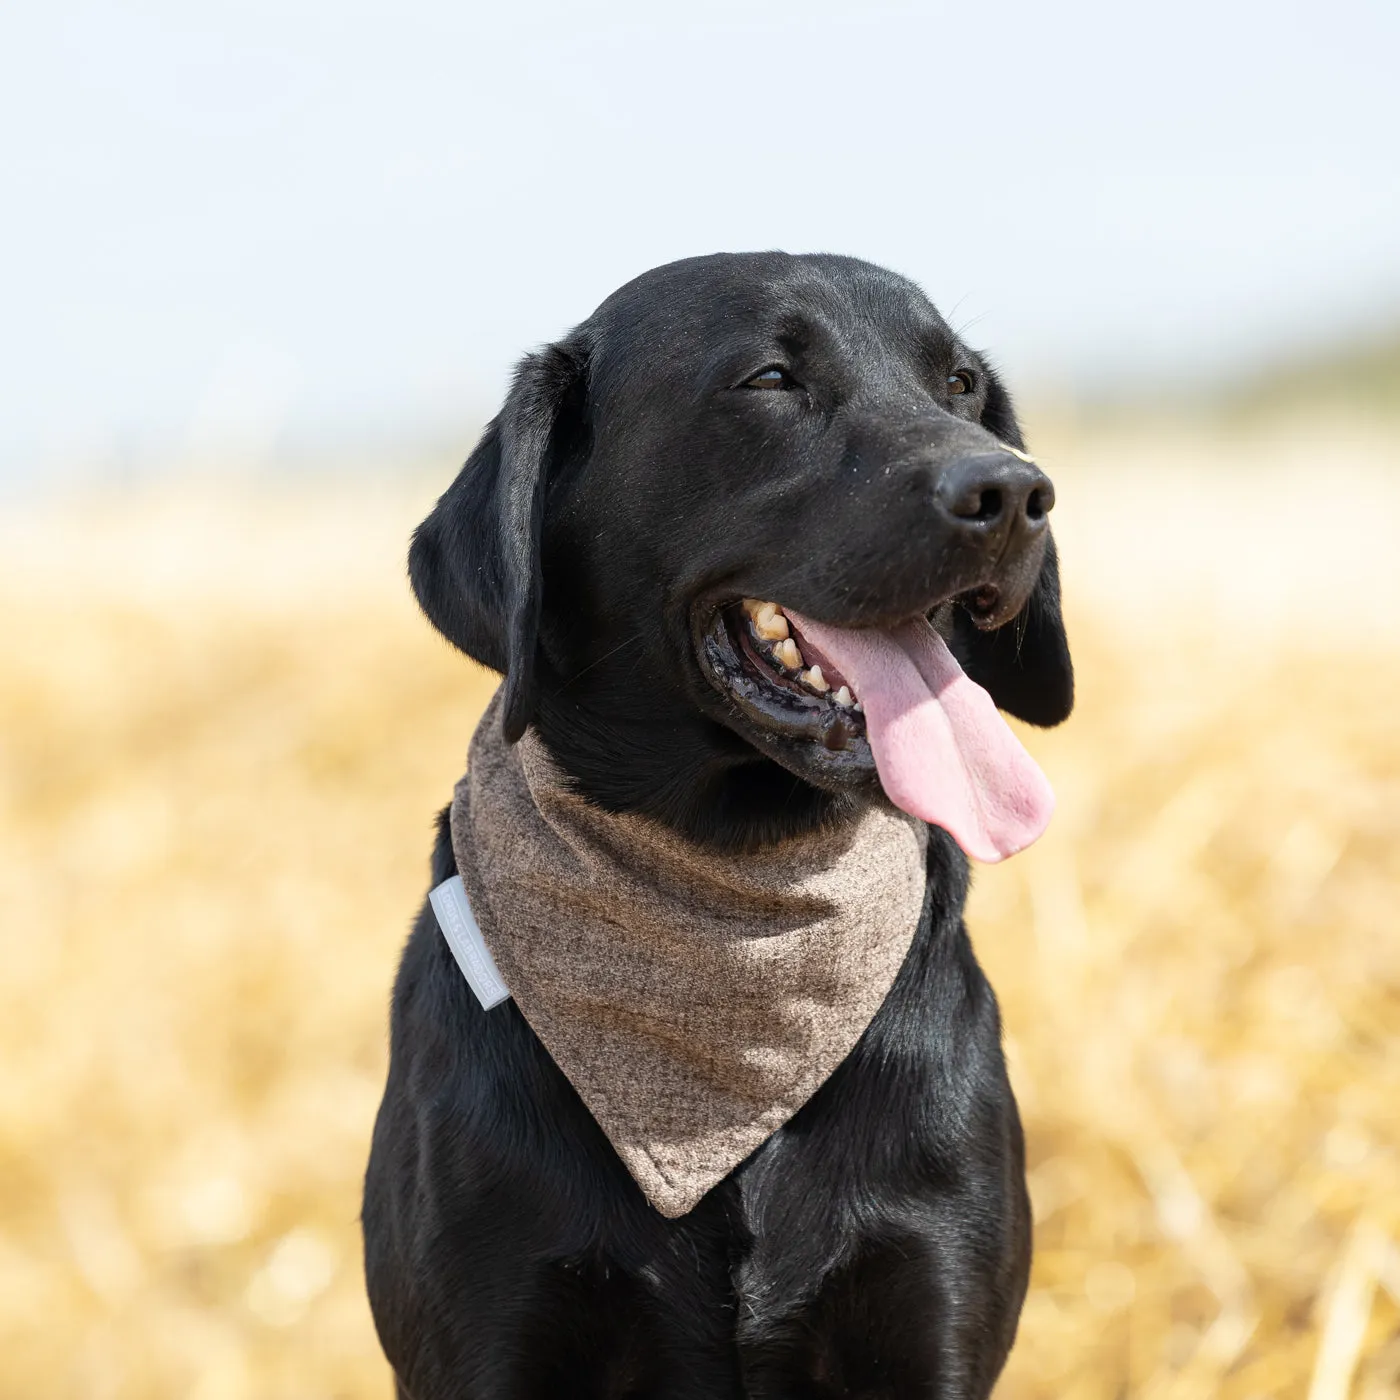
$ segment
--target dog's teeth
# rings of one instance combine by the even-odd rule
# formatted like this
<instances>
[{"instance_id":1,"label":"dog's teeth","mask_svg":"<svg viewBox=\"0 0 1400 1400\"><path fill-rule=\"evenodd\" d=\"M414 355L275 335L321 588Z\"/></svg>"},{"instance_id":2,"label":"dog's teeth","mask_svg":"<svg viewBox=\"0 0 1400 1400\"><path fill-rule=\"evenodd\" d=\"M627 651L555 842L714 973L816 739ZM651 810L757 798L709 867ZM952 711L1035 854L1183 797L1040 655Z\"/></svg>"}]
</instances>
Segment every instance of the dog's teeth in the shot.
<instances>
[{"instance_id":1,"label":"dog's teeth","mask_svg":"<svg viewBox=\"0 0 1400 1400\"><path fill-rule=\"evenodd\" d=\"M804 685L819 693L824 693L831 689L823 674L820 665L816 665L807 670L802 672L799 678Z\"/></svg>"},{"instance_id":2,"label":"dog's teeth","mask_svg":"<svg viewBox=\"0 0 1400 1400\"><path fill-rule=\"evenodd\" d=\"M773 653L776 659L785 667L792 670L797 670L802 667L803 661L801 654L794 640L789 637L776 644Z\"/></svg>"},{"instance_id":3,"label":"dog's teeth","mask_svg":"<svg viewBox=\"0 0 1400 1400\"><path fill-rule=\"evenodd\" d=\"M761 639L767 641L779 641L787 638L790 634L789 624L778 606L772 602L751 598L743 598L742 603L743 609L749 619L755 633Z\"/></svg>"},{"instance_id":4,"label":"dog's teeth","mask_svg":"<svg viewBox=\"0 0 1400 1400\"><path fill-rule=\"evenodd\" d=\"M843 684L831 697L835 704L843 708L851 708L854 703L852 694L848 686Z\"/></svg>"},{"instance_id":5,"label":"dog's teeth","mask_svg":"<svg viewBox=\"0 0 1400 1400\"><path fill-rule=\"evenodd\" d=\"M863 713L863 707L860 702L856 701L852 706L853 712L859 713Z\"/></svg>"},{"instance_id":6,"label":"dog's teeth","mask_svg":"<svg viewBox=\"0 0 1400 1400\"><path fill-rule=\"evenodd\" d=\"M761 639L769 641L779 641L789 637L790 631L787 619L770 604L765 604L754 620L753 624L755 632Z\"/></svg>"}]
</instances>

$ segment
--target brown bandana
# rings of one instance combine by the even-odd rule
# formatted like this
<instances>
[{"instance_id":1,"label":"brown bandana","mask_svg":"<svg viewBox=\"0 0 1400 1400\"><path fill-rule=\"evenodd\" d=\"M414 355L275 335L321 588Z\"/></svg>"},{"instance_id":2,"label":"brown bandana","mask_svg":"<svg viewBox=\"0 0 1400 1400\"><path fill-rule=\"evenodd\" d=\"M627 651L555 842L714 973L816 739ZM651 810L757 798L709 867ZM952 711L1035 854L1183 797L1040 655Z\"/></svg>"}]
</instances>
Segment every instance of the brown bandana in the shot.
<instances>
[{"instance_id":1,"label":"brown bandana","mask_svg":"<svg viewBox=\"0 0 1400 1400\"><path fill-rule=\"evenodd\" d=\"M804 834L751 854L721 854L697 845L650 818L607 813L574 793L532 730L512 747L501 736L498 693L477 728L450 813L455 859L478 924L519 1009L576 1090L653 1206L665 1216L681 1216L797 1111L843 1061L879 1008L911 944L924 898L927 830L922 822L892 809L872 808L851 825Z\"/></svg>"}]
</instances>

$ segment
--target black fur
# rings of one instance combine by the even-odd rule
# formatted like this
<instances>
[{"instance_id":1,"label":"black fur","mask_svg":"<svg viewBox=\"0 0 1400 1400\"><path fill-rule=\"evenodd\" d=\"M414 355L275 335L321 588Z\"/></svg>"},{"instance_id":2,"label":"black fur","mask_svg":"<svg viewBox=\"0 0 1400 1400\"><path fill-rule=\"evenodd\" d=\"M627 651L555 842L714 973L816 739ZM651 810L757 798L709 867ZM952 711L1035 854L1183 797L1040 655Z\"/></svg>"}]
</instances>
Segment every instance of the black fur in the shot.
<instances>
[{"instance_id":1,"label":"black fur","mask_svg":"<svg viewBox=\"0 0 1400 1400\"><path fill-rule=\"evenodd\" d=\"M1073 695L1053 545L1045 539L981 553L934 509L933 490L948 464L1022 442L1008 396L990 367L964 347L911 283L852 259L756 254L695 259L657 269L620 290L568 339L524 361L505 406L412 542L411 581L429 618L455 645L506 675L505 736L535 729L584 794L608 809L646 812L699 839L734 851L849 815L880 796L873 783L829 775L820 757L750 732L696 665L693 626L705 607L740 596L770 597L829 622L893 621L992 578L1023 606L1004 628L983 632L953 609L953 649L1003 708L1042 725L1065 718ZM374 1138L364 1204L366 1268L375 1320L404 1397L986 1397L1013 1339L1030 1257L1020 1127L1003 1065L996 1001L974 958L962 920L968 864L949 836L931 830L925 912L897 983L853 1052L807 1106L681 1220L655 1213L512 1003L483 1012L464 983L426 905L410 937L394 994L390 1075ZM742 387L774 363L792 373L788 392ZM433 859L434 885L455 872L444 818ZM953 371L968 371L973 393L947 393Z\"/></svg>"}]
</instances>

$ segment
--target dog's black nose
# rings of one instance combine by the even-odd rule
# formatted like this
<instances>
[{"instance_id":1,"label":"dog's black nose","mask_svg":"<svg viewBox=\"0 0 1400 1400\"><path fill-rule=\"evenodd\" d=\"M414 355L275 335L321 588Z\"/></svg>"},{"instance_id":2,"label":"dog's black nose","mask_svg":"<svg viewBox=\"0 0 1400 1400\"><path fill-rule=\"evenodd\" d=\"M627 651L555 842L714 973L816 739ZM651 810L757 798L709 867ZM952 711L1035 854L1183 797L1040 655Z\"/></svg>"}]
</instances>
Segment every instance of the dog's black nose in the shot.
<instances>
[{"instance_id":1,"label":"dog's black nose","mask_svg":"<svg viewBox=\"0 0 1400 1400\"><path fill-rule=\"evenodd\" d=\"M1009 526L1033 535L1043 530L1055 500L1053 483L1037 466L1010 454L997 452L958 459L940 473L935 493L940 506L958 525L997 533Z\"/></svg>"}]
</instances>

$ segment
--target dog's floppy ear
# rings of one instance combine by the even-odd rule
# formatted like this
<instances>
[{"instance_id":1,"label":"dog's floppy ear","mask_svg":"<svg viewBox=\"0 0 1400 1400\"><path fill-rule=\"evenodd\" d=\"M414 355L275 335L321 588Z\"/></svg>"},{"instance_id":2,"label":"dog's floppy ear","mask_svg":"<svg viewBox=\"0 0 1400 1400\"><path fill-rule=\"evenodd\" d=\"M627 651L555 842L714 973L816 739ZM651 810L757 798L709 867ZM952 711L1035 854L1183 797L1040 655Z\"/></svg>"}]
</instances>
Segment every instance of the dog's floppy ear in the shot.
<instances>
[{"instance_id":1,"label":"dog's floppy ear","mask_svg":"<svg viewBox=\"0 0 1400 1400\"><path fill-rule=\"evenodd\" d=\"M1047 727L1064 721L1072 710L1074 695L1073 669L1062 612L1057 550L1051 535L1038 579L1024 608L1014 619L992 633L978 630L964 610L956 609L953 649L967 673L990 693L999 708L1033 724ZM988 390L981 425L1004 442L1024 452L1024 442L1009 395L990 368L986 375Z\"/></svg>"},{"instance_id":2,"label":"dog's floppy ear","mask_svg":"<svg viewBox=\"0 0 1400 1400\"><path fill-rule=\"evenodd\" d=\"M409 576L418 601L431 623L454 645L483 664L505 674L501 727L509 743L521 737L533 714L536 695L536 650L543 591L540 545L546 486L563 413L582 391L583 347L564 343L526 357L519 365L508 397L458 475L414 534L409 554Z\"/></svg>"}]
</instances>

